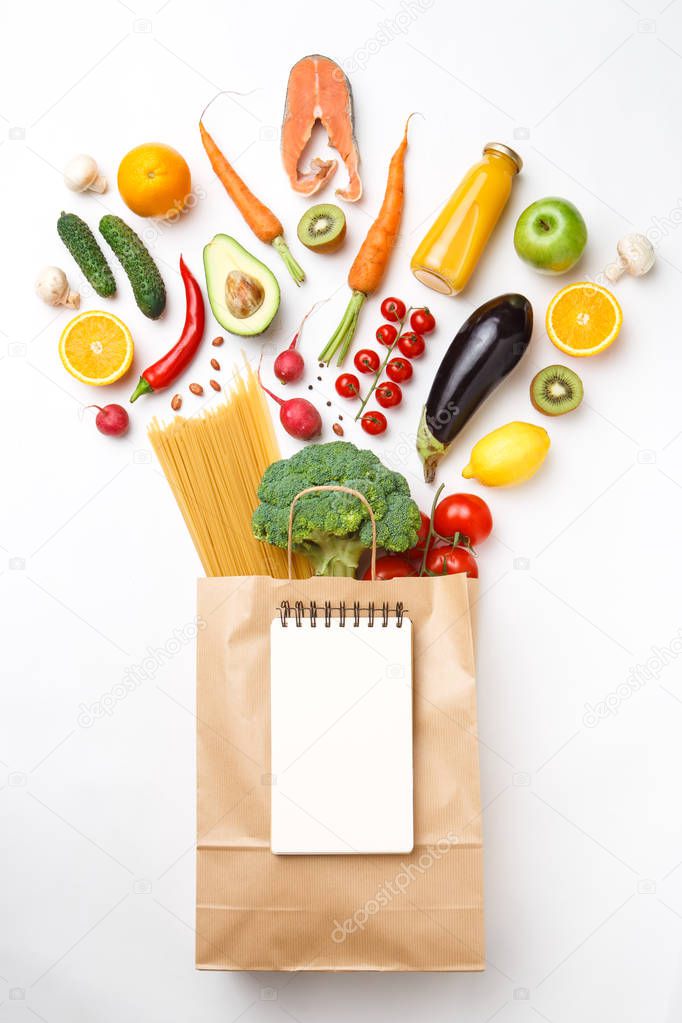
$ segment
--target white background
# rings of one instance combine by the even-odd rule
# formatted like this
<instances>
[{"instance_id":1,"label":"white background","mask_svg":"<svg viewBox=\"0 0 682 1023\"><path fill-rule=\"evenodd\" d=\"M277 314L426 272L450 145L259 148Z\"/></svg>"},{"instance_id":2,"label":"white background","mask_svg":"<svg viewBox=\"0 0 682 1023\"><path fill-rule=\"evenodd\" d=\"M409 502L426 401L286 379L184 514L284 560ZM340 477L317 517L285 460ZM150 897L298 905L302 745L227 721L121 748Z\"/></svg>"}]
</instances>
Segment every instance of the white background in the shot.
<instances>
[{"instance_id":1,"label":"white background","mask_svg":"<svg viewBox=\"0 0 682 1023\"><path fill-rule=\"evenodd\" d=\"M0 1021L163 1020L231 1021L462 1020L472 1023L675 1020L682 1011L682 834L680 822L682 695L678 657L658 654L679 636L682 502L679 297L682 268L681 212L682 4L673 0L578 0L569 6L526 0L404 7L390 0L232 4L109 2L4 5L2 30L0 148L4 187L0 342L2 689L0 724L2 854ZM476 975L261 976L198 973L193 970L194 650L190 641L90 728L78 716L193 620L198 559L145 437L151 414L168 414L169 394L139 399L127 440L104 439L94 427L89 401L126 399L141 370L175 341L185 315L177 264L180 251L200 276L202 247L217 230L232 233L278 273L283 307L267 339L281 349L313 300L334 297L309 324L301 346L328 425L349 406L326 409L333 373L318 386L316 354L346 304L346 269L382 199L387 162L413 109L406 173L407 195L401 238L382 292L430 304L440 322L403 403L376 450L408 476L423 507L431 501L412 448L418 415L438 361L460 323L477 304L503 291L520 290L534 302L537 328L526 360L465 431L439 473L449 490L458 489L470 447L484 432L514 418L548 425L528 404L531 374L558 358L543 329L545 307L559 283L600 273L625 231L648 231L657 245L657 265L649 278L618 283L626 323L609 353L577 364L587 395L579 412L548 424L553 443L546 465L531 483L505 492L487 492L497 528L480 554L479 702L486 853L487 972ZM104 395L76 383L59 364L56 342L69 314L42 306L31 290L39 266L57 262L82 287L77 269L55 233L60 209L75 210L95 226L103 212L123 213L148 241L169 286L168 313L154 324L137 312L118 264L119 294L107 306L129 322L137 345L133 371ZM289 66L309 51L327 53L350 68L366 195L349 213L348 245L335 257L314 256L298 246L294 230L307 201L291 192L280 165L277 139ZM411 279L408 258L438 208L490 139L511 143L526 160L510 203L470 287L456 301L433 296ZM67 194L59 170L74 151L92 152L113 182L123 153L148 139L174 144L188 159L201 202L176 226L145 224L126 211L114 186L103 198ZM511 247L514 222L526 204L549 193L573 199L585 216L591 239L580 269L559 282L539 277L520 263ZM196 132L200 111L219 88L255 93L216 101L206 124L256 192L278 212L309 279L297 292L275 253L252 238L211 171ZM365 306L358 342L371 342L379 321L378 300ZM220 351L225 381L242 345L231 338ZM181 383L208 380L207 350ZM634 685L631 672L659 656L667 662ZM605 720L584 716L621 687ZM84 290L84 309L102 302ZM260 343L244 342L255 360Z\"/></svg>"}]
</instances>

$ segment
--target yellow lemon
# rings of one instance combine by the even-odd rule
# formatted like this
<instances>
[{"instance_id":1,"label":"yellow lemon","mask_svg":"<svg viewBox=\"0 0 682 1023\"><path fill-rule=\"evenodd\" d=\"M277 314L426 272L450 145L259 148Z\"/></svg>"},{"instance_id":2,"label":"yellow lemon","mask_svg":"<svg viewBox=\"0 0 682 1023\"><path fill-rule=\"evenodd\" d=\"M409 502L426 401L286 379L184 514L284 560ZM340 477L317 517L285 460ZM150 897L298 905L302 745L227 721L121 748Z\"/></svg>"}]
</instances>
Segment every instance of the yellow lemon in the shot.
<instances>
[{"instance_id":1,"label":"yellow lemon","mask_svg":"<svg viewBox=\"0 0 682 1023\"><path fill-rule=\"evenodd\" d=\"M119 318L108 312L94 310L84 312L70 320L64 329L59 342L59 354L63 364L70 374L84 383L100 386L114 383L128 370L132 362L134 346L129 329Z\"/></svg>"},{"instance_id":2,"label":"yellow lemon","mask_svg":"<svg viewBox=\"0 0 682 1023\"><path fill-rule=\"evenodd\" d=\"M550 439L546 430L541 427L523 422L511 422L487 434L472 449L469 463L462 472L462 476L467 479L474 478L485 486L506 486L520 483L532 477L544 461L550 446Z\"/></svg>"}]
</instances>

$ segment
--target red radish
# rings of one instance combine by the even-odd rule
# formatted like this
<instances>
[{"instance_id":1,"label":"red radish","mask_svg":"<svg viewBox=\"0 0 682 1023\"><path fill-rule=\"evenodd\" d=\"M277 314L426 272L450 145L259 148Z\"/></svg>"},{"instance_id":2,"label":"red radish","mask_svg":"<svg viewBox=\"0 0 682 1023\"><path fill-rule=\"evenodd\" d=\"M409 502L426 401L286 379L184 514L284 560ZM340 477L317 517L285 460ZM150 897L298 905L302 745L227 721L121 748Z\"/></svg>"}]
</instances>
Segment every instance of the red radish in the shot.
<instances>
[{"instance_id":1,"label":"red radish","mask_svg":"<svg viewBox=\"0 0 682 1023\"><path fill-rule=\"evenodd\" d=\"M127 431L129 424L129 416L127 410L120 405L111 403L103 407L96 405L86 406L89 408L96 408L99 410L96 417L95 422L97 428L102 434L110 436L121 436Z\"/></svg>"},{"instance_id":2,"label":"red radish","mask_svg":"<svg viewBox=\"0 0 682 1023\"><path fill-rule=\"evenodd\" d=\"M320 303L315 303L304 317L289 347L279 354L274 361L274 372L278 379L284 384L298 381L303 375L305 367L303 358L296 348L297 344L305 323L308 317Z\"/></svg>"},{"instance_id":3,"label":"red radish","mask_svg":"<svg viewBox=\"0 0 682 1023\"><path fill-rule=\"evenodd\" d=\"M259 365L258 378L261 388L274 400L280 405L280 422L287 433L294 438L305 441L310 440L320 435L322 428L322 420L318 411L312 403L304 398L295 398L284 400L280 398L263 385Z\"/></svg>"}]
</instances>

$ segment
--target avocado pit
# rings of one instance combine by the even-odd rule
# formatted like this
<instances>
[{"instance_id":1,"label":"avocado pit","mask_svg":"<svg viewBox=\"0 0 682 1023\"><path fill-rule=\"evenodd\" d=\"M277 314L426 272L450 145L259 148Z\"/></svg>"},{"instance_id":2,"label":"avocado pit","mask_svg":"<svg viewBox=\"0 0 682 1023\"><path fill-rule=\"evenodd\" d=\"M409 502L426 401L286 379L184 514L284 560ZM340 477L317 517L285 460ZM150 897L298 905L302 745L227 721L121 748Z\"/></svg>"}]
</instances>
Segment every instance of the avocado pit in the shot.
<instances>
[{"instance_id":1,"label":"avocado pit","mask_svg":"<svg viewBox=\"0 0 682 1023\"><path fill-rule=\"evenodd\" d=\"M253 315L262 306L265 296L265 290L259 281L245 272L237 270L232 270L227 275L225 285L225 294L227 307L234 316L239 319L245 319Z\"/></svg>"}]
</instances>

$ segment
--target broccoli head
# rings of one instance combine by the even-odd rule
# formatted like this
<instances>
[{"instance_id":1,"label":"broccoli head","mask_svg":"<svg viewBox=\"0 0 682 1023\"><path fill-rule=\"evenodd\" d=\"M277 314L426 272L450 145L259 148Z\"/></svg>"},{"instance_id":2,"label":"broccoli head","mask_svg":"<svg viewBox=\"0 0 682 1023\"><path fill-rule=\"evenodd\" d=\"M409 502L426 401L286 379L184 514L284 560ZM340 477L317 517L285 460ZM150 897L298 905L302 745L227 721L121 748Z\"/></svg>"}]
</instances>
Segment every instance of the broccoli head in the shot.
<instances>
[{"instance_id":1,"label":"broccoli head","mask_svg":"<svg viewBox=\"0 0 682 1023\"><path fill-rule=\"evenodd\" d=\"M391 552L405 551L415 545L420 524L419 509L411 497L407 481L402 475L385 467L372 451L357 448L353 443L338 441L329 443L308 445L290 458L273 463L265 470L258 492L260 503L253 514L252 528L255 538L281 548L287 548L290 505L298 493L311 486L342 485L361 492L370 504L376 520L378 547ZM339 492L322 492L305 495L296 503L292 534L292 549L309 557L316 575L335 576L354 576L363 551L371 547L372 531L368 509L358 498Z\"/></svg>"}]
</instances>

